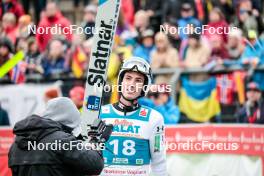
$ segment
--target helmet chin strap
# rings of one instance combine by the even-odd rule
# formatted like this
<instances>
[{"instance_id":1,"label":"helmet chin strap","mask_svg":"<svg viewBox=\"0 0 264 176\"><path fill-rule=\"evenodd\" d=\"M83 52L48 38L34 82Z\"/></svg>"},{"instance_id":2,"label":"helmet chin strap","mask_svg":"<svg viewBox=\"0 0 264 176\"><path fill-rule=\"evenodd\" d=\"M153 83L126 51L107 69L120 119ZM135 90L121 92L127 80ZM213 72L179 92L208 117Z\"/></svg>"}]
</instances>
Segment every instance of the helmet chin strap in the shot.
<instances>
[{"instance_id":1,"label":"helmet chin strap","mask_svg":"<svg viewBox=\"0 0 264 176\"><path fill-rule=\"evenodd\" d=\"M136 98L131 100L126 98L121 92L121 97L122 97L121 99L120 97L119 101L117 105L119 109L120 107L120 109L122 112L123 110L125 117L128 111L129 112L136 110L138 107L139 109L139 104L137 102L138 97ZM125 104L126 103L122 102L122 99L127 101L131 103L130 107L129 105L125 105Z\"/></svg>"}]
</instances>

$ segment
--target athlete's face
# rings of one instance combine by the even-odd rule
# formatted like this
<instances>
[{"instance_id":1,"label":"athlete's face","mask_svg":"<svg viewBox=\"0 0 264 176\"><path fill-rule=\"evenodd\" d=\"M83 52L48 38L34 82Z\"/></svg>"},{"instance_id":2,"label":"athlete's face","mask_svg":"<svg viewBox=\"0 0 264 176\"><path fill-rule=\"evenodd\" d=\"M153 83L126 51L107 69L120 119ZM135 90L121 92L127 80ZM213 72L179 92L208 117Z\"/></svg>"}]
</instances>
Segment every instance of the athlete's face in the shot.
<instances>
[{"instance_id":1,"label":"athlete's face","mask_svg":"<svg viewBox=\"0 0 264 176\"><path fill-rule=\"evenodd\" d=\"M144 82L144 75L140 73L136 72L129 71L131 72L126 72L124 76L123 80L121 84L121 88L122 94L126 99L132 100L140 96L141 93L143 88Z\"/></svg>"}]
</instances>

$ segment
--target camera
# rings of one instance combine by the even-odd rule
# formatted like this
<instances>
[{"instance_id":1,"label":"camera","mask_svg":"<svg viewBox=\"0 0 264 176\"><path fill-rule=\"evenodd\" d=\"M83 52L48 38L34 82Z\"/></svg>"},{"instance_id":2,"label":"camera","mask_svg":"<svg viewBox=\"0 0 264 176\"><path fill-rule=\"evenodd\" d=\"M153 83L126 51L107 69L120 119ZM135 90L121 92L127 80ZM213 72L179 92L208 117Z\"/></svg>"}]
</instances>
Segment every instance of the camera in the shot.
<instances>
[{"instance_id":1,"label":"camera","mask_svg":"<svg viewBox=\"0 0 264 176\"><path fill-rule=\"evenodd\" d=\"M100 119L95 119L93 123L94 124L88 125L88 133L89 141L92 143L103 143L107 142L110 137L113 130L113 125L111 124L107 125Z\"/></svg>"}]
</instances>

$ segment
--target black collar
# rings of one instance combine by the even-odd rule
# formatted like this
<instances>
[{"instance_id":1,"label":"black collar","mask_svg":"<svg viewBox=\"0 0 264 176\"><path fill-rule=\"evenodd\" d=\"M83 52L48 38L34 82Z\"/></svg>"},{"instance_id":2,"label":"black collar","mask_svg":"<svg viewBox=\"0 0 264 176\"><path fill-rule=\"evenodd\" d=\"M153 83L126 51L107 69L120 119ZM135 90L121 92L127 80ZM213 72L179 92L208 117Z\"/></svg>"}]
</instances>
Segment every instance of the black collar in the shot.
<instances>
[{"instance_id":1,"label":"black collar","mask_svg":"<svg viewBox=\"0 0 264 176\"><path fill-rule=\"evenodd\" d=\"M126 113L135 111L136 110L140 108L140 105L138 104L136 104L132 106L126 106L119 102L116 103L115 104L114 102L113 107L117 110L125 113L123 114L126 115Z\"/></svg>"}]
</instances>

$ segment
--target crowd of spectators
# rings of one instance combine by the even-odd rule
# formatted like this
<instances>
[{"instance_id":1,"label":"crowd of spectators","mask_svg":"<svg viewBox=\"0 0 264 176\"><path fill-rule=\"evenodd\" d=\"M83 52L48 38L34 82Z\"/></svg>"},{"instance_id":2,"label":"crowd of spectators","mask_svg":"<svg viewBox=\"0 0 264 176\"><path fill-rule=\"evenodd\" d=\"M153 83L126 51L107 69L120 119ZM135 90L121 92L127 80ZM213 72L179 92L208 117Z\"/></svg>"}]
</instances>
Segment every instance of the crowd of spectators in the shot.
<instances>
[{"instance_id":1,"label":"crowd of spectators","mask_svg":"<svg viewBox=\"0 0 264 176\"><path fill-rule=\"evenodd\" d=\"M108 76L109 84L116 84L118 71L122 61L132 55L142 57L149 62L153 70L161 68L189 69L213 66L225 68L234 65L246 66L254 68L264 63L264 35L263 4L262 0L181 0L122 0L120 15L112 53L110 57ZM54 1L37 0L33 3L34 13L30 12L30 1L26 0L19 1L15 0L0 0L0 18L1 22L0 33L0 67L18 52L22 50L25 54L24 60L18 63L16 69L9 72L6 76L14 84L26 82L28 76L37 74L47 78L56 75L70 75L77 78L85 77L89 61L93 37L92 29L95 25L97 6L96 1L84 0L83 19L79 22L70 20L65 17L57 4L60 0ZM56 26L67 27L73 24L77 24L84 29L89 29L88 33L80 34L71 33L54 35L50 33L40 34L27 30L35 26L44 28ZM154 103L158 105L167 103L167 107L172 109L162 111L173 114L179 113L178 109L171 106L169 94L161 92L161 95L151 94L150 99L156 100L159 96L163 101ZM247 75L248 80L257 82L258 92L264 91L264 73L255 71L254 75ZM156 75L154 83L161 84L168 83L172 75ZM206 79L207 75L203 74L197 74L189 78L194 81L200 81ZM198 32L194 32L196 27L211 29ZM223 31L213 33L209 31L219 28ZM118 98L112 94L109 101L114 101ZM75 0L74 6L83 5L77 0ZM176 123L180 120L176 118L172 123ZM17 77L12 76L16 70ZM184 27L188 32L184 33ZM244 121L242 117L239 121Z\"/></svg>"}]
</instances>

